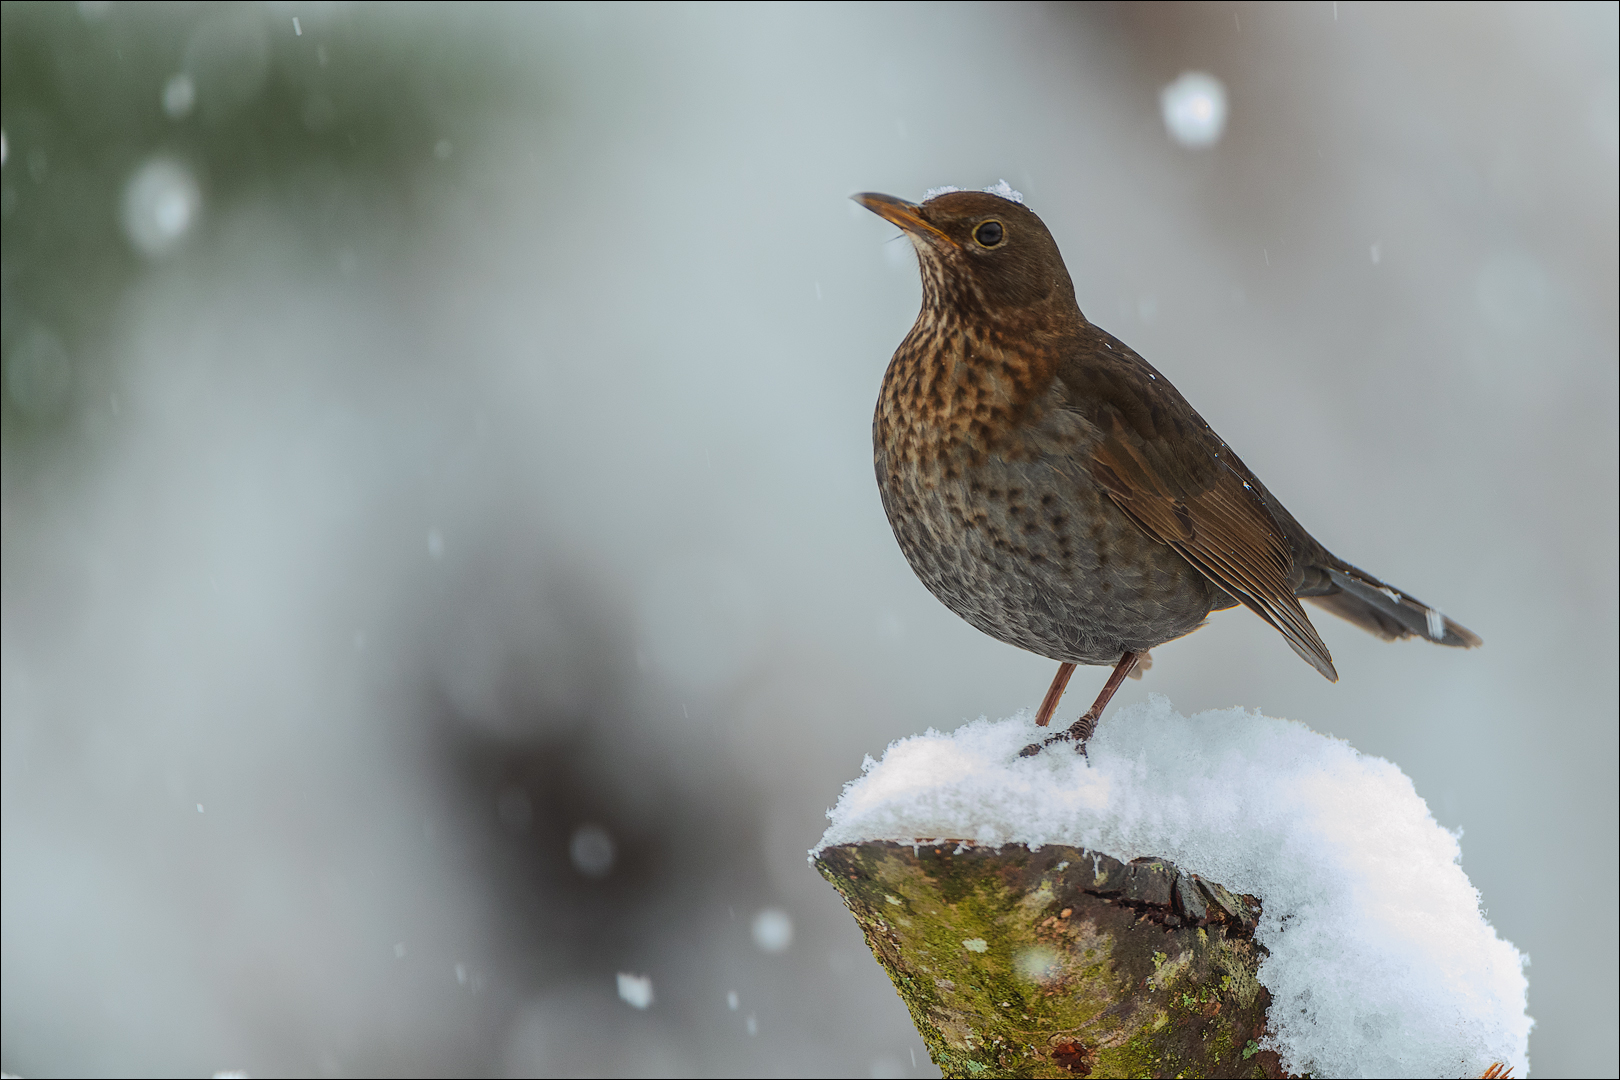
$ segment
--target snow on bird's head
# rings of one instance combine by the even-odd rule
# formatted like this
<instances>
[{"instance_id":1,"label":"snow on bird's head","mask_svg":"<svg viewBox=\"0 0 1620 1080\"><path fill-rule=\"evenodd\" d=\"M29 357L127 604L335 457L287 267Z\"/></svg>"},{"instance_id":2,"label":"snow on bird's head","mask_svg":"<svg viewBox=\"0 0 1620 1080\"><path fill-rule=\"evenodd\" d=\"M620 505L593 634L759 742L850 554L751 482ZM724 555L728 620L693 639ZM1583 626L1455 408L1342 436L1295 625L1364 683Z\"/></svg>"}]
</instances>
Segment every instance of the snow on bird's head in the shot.
<instances>
[{"instance_id":1,"label":"snow on bird's head","mask_svg":"<svg viewBox=\"0 0 1620 1080\"><path fill-rule=\"evenodd\" d=\"M1011 187L1004 179L1000 179L995 185L981 189L983 192L997 196L1020 205L1027 205L1021 193ZM969 190L952 185L947 185L926 190L923 202L927 202L941 195Z\"/></svg>"}]
</instances>

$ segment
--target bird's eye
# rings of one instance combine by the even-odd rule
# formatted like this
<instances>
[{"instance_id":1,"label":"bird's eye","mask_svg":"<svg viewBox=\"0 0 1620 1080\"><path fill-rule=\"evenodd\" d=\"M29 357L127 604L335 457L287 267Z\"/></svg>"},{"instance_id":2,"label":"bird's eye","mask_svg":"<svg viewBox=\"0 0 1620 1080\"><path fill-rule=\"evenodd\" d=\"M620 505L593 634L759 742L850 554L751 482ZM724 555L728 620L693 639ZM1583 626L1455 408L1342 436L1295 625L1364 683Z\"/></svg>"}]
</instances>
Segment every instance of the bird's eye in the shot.
<instances>
[{"instance_id":1,"label":"bird's eye","mask_svg":"<svg viewBox=\"0 0 1620 1080\"><path fill-rule=\"evenodd\" d=\"M1003 226L1000 222L992 220L981 223L974 231L973 235L976 241L983 247L990 248L997 246L1002 242L1004 234Z\"/></svg>"}]
</instances>

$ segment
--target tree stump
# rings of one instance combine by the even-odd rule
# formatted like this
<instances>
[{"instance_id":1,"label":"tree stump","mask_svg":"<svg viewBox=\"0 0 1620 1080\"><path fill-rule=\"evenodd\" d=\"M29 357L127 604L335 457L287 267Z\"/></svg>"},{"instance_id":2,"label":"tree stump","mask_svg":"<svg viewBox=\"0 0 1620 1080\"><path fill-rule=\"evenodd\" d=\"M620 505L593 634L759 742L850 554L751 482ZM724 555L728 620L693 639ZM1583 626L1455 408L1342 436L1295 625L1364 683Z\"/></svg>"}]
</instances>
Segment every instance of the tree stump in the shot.
<instances>
[{"instance_id":1,"label":"tree stump","mask_svg":"<svg viewBox=\"0 0 1620 1080\"><path fill-rule=\"evenodd\" d=\"M813 863L840 894L906 1004L935 1063L947 1077L1282 1077L1276 1053L1259 1049L1271 998L1255 977L1264 949L1252 940L1261 904L1154 858L1124 864L1105 855L1065 846L980 848L949 841L928 845L868 841L826 848Z\"/></svg>"}]
</instances>

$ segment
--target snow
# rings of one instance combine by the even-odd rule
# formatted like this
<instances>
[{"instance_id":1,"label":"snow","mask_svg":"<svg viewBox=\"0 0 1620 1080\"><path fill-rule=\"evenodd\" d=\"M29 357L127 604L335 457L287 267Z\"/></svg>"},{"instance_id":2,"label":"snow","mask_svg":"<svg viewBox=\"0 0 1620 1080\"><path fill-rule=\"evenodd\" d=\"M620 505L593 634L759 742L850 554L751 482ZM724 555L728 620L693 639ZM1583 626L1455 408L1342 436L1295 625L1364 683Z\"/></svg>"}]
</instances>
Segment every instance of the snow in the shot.
<instances>
[{"instance_id":1,"label":"snow","mask_svg":"<svg viewBox=\"0 0 1620 1080\"><path fill-rule=\"evenodd\" d=\"M126 185L123 201L123 221L126 233L132 243L142 254L153 257L161 256L174 249L190 230L201 210L202 198L200 189L190 170L178 161L157 157L143 164L132 176Z\"/></svg>"},{"instance_id":2,"label":"snow","mask_svg":"<svg viewBox=\"0 0 1620 1080\"><path fill-rule=\"evenodd\" d=\"M1525 957L1490 926L1460 863L1459 835L1441 828L1400 768L1299 723L1234 709L1181 717L1162 696L1106 718L1089 745L1090 761L1058 746L1030 759L1018 751L1044 734L1026 713L994 722L982 718L948 734L935 731L897 741L845 788L818 848L867 840L918 841L953 839L982 844L1073 845L1125 860L1155 855L1264 902L1257 940L1270 951L1258 974L1272 995L1270 1043L1290 1072L1327 1076L1477 1076L1497 1060L1528 1076Z\"/></svg>"},{"instance_id":3,"label":"snow","mask_svg":"<svg viewBox=\"0 0 1620 1080\"><path fill-rule=\"evenodd\" d=\"M195 105L196 99L195 85L191 77L183 72L173 76L165 85L162 101L165 113L172 119L182 119L190 114Z\"/></svg>"},{"instance_id":4,"label":"snow","mask_svg":"<svg viewBox=\"0 0 1620 1080\"><path fill-rule=\"evenodd\" d=\"M1021 205L1026 205L1023 195L1011 187L1005 179L1001 179L994 185L981 189L983 192L995 195ZM925 193L923 202L927 202L941 195L968 190L952 185L947 185L929 189Z\"/></svg>"},{"instance_id":5,"label":"snow","mask_svg":"<svg viewBox=\"0 0 1620 1080\"><path fill-rule=\"evenodd\" d=\"M793 926L790 916L785 912L777 908L765 908L756 914L751 925L751 933L756 946L767 953L779 953L785 951L793 940Z\"/></svg>"},{"instance_id":6,"label":"snow","mask_svg":"<svg viewBox=\"0 0 1620 1080\"><path fill-rule=\"evenodd\" d=\"M576 829L570 838L570 860L580 873L591 878L604 878L612 869L616 860L616 846L611 835L605 828L595 824L583 824Z\"/></svg>"},{"instance_id":7,"label":"snow","mask_svg":"<svg viewBox=\"0 0 1620 1080\"><path fill-rule=\"evenodd\" d=\"M1005 179L1000 179L996 185L982 189L987 193L993 194L1021 205L1025 205L1023 196L1009 185Z\"/></svg>"},{"instance_id":8,"label":"snow","mask_svg":"<svg viewBox=\"0 0 1620 1080\"><path fill-rule=\"evenodd\" d=\"M1160 100L1164 123L1171 137L1180 144L1192 148L1206 148L1218 142L1224 130L1227 113L1227 94L1220 80L1205 72L1186 72L1161 90Z\"/></svg>"},{"instance_id":9,"label":"snow","mask_svg":"<svg viewBox=\"0 0 1620 1080\"><path fill-rule=\"evenodd\" d=\"M618 997L637 1010L646 1010L654 1002L654 991L651 976L620 972L615 975Z\"/></svg>"}]
</instances>

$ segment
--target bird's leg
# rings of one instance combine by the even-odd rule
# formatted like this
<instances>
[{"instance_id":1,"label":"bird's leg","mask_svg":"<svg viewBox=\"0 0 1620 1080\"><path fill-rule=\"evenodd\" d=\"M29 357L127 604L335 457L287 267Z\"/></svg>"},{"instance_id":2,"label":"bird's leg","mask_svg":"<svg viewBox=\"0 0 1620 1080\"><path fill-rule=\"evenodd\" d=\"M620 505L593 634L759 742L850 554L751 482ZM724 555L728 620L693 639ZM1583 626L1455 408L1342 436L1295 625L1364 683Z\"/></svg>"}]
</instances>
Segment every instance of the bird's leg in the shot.
<instances>
[{"instance_id":1,"label":"bird's leg","mask_svg":"<svg viewBox=\"0 0 1620 1080\"><path fill-rule=\"evenodd\" d=\"M1062 662L1036 714L1035 721L1038 726L1044 727L1048 725L1055 710L1077 665L1073 663Z\"/></svg>"},{"instance_id":2,"label":"bird's leg","mask_svg":"<svg viewBox=\"0 0 1620 1080\"><path fill-rule=\"evenodd\" d=\"M1076 750L1085 755L1087 744L1103 711L1138 661L1139 653L1126 651L1115 667L1092 706L1073 724L1066 731L1050 736L1038 743L1031 744L1022 750L1020 756L1033 756L1052 743L1072 740L1077 742Z\"/></svg>"}]
</instances>

